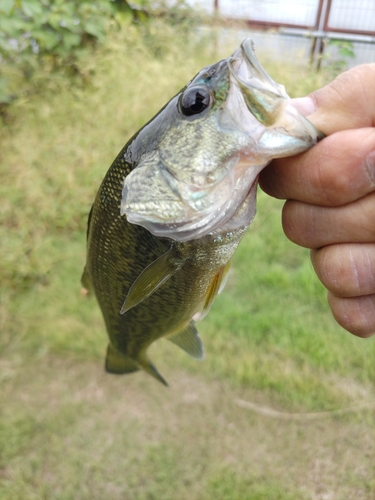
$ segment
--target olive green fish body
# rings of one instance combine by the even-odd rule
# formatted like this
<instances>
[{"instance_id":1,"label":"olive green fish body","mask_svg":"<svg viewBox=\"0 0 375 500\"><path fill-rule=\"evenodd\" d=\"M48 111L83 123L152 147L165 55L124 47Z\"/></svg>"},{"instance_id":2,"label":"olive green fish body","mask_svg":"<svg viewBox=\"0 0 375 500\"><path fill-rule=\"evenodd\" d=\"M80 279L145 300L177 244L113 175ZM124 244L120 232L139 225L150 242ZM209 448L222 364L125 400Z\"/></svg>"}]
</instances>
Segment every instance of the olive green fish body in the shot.
<instances>
[{"instance_id":1,"label":"olive green fish body","mask_svg":"<svg viewBox=\"0 0 375 500\"><path fill-rule=\"evenodd\" d=\"M103 314L110 342L107 353L106 370L112 373L130 373L141 368L162 382L167 384L147 357L147 349L157 338L166 337L197 359L203 359L203 346L195 326L195 321L204 317L225 282L231 258L255 214L257 178L262 168L274 158L298 153L311 147L320 137L319 132L291 106L284 88L273 81L256 60L250 40L246 40L230 58L203 69L151 120L130 140L117 157L107 173L100 187L89 216L86 265L82 280L83 285L94 292Z\"/></svg>"},{"instance_id":2,"label":"olive green fish body","mask_svg":"<svg viewBox=\"0 0 375 500\"><path fill-rule=\"evenodd\" d=\"M220 286L220 282L215 286L215 278L222 280L221 272L229 262L247 227L208 236L188 242L176 242L168 239L156 237L143 227L131 224L127 220L119 211L123 181L131 169L131 165L123 159L126 154L122 152L117 158L108 172L100 188L91 212L88 233L88 255L83 279L88 288L93 290L100 305L111 344L116 353L130 359L117 370L107 364L107 371L131 372L139 368L150 370L146 352L149 345L160 337L176 334L192 323L193 315L203 316L208 310ZM151 295L124 313L119 314L124 302L133 284L146 268L168 252L168 259L177 263L178 270ZM164 380L152 366L151 373L164 383Z\"/></svg>"}]
</instances>

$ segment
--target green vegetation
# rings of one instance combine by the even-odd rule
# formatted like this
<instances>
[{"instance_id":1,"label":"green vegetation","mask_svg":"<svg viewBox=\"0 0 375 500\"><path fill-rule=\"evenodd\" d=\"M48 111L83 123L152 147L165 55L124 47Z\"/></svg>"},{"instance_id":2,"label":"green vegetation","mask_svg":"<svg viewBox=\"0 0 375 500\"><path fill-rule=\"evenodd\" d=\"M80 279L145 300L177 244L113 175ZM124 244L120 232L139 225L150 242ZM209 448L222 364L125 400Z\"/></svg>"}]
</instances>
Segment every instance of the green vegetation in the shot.
<instances>
[{"instance_id":1,"label":"green vegetation","mask_svg":"<svg viewBox=\"0 0 375 500\"><path fill-rule=\"evenodd\" d=\"M348 61L355 58L354 45L352 42L344 40L332 39L327 39L325 42L325 51L322 57L322 62L324 66L326 71L329 71L333 78L335 77L346 69Z\"/></svg>"},{"instance_id":2,"label":"green vegetation","mask_svg":"<svg viewBox=\"0 0 375 500\"><path fill-rule=\"evenodd\" d=\"M161 48L155 35L158 27L154 16L164 19L165 24L178 27L180 36L187 33L196 26L200 17L182 0L168 7L163 0L152 3L148 0L137 0L131 3L126 0L97 0L93 1L71 0L0 0L0 106L4 107L15 99L41 91L40 86L45 84L45 78L52 75L56 87L60 81L61 75L68 75L73 85L88 85L93 70L84 63L91 58L95 57L96 49L116 32L129 29L130 24L134 24L143 30L143 36L153 42L150 46L157 53Z\"/></svg>"},{"instance_id":3,"label":"green vegetation","mask_svg":"<svg viewBox=\"0 0 375 500\"><path fill-rule=\"evenodd\" d=\"M125 20L146 20L146 13L140 8L130 4L125 0L97 0L92 2L76 0L65 1L61 0L0 0L0 104L7 104L24 93L35 90L35 83L33 79L37 70L43 69L48 72L65 71L71 76L78 75L84 77L80 70L80 61L89 55L98 43L104 41L109 30Z\"/></svg>"},{"instance_id":4,"label":"green vegetation","mask_svg":"<svg viewBox=\"0 0 375 500\"><path fill-rule=\"evenodd\" d=\"M233 470L228 468L218 471L217 475L210 480L209 485L210 494L209 498L217 498L221 500L290 500L297 498L300 493L298 491L290 492L286 491L282 484L273 483L269 478L242 476L238 474Z\"/></svg>"},{"instance_id":5,"label":"green vegetation","mask_svg":"<svg viewBox=\"0 0 375 500\"><path fill-rule=\"evenodd\" d=\"M85 259L85 230L88 211L104 173L129 137L203 66L228 55L232 48L214 51L209 36L197 40L177 34L174 27L156 19L143 30L129 23L123 31L112 33L95 52L95 57L82 57L79 70L89 77L83 85L72 85L69 74L45 75L45 69L35 68L32 82L39 82L38 91L13 101L2 118L0 140L0 278L0 374L2 415L0 419L0 499L154 499L237 500L333 498L338 499L373 498L373 423L368 412L312 423L268 421L234 405L237 396L286 411L314 411L344 407L374 399L374 341L357 339L336 326L329 312L324 290L311 269L308 252L290 243L281 232L280 215L282 203L260 193L257 217L235 256L227 286L200 327L207 354L206 362L197 363L167 341L154 344L152 358L172 385L168 391L142 373L126 377L111 377L102 373L107 339L97 303L80 295L80 278ZM324 77L299 66L297 82L295 67L268 63L266 69L294 95L302 95L324 84Z\"/></svg>"}]
</instances>

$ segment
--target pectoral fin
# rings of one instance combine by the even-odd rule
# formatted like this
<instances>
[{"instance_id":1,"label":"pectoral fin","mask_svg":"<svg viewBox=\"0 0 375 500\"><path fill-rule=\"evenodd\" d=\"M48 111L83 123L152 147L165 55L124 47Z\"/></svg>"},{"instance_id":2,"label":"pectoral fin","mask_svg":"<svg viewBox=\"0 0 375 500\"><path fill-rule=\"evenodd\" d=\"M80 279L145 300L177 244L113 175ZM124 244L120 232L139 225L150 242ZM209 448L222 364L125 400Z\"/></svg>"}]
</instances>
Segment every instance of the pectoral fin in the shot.
<instances>
[{"instance_id":1,"label":"pectoral fin","mask_svg":"<svg viewBox=\"0 0 375 500\"><path fill-rule=\"evenodd\" d=\"M177 345L195 359L200 360L204 360L204 347L197 330L195 326L195 322L191 321L184 329L177 333L166 338L172 342Z\"/></svg>"},{"instance_id":2,"label":"pectoral fin","mask_svg":"<svg viewBox=\"0 0 375 500\"><path fill-rule=\"evenodd\" d=\"M134 361L129 358L122 355L117 351L109 344L107 349L107 353L105 365L105 369L108 373L117 374L122 374L131 373L139 370L140 368Z\"/></svg>"},{"instance_id":3,"label":"pectoral fin","mask_svg":"<svg viewBox=\"0 0 375 500\"><path fill-rule=\"evenodd\" d=\"M168 251L144 269L133 284L130 289L119 314L123 314L130 309L134 307L154 293L157 289L179 270L185 261L175 256L175 247L172 245Z\"/></svg>"},{"instance_id":4,"label":"pectoral fin","mask_svg":"<svg viewBox=\"0 0 375 500\"><path fill-rule=\"evenodd\" d=\"M228 276L228 272L230 267L230 261L221 268L212 281L206 293L205 300L200 318L201 319L207 315L212 305L217 294L221 292L225 285Z\"/></svg>"}]
</instances>

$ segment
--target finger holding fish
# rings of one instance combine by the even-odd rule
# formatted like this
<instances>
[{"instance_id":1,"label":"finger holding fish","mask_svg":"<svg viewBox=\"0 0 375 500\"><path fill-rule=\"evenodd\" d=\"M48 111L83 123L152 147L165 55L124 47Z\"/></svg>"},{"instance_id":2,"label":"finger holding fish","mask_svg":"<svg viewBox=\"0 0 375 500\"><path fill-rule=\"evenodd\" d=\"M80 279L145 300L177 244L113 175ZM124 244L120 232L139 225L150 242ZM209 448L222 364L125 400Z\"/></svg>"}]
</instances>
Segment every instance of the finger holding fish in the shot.
<instances>
[{"instance_id":1,"label":"finger holding fish","mask_svg":"<svg viewBox=\"0 0 375 500\"><path fill-rule=\"evenodd\" d=\"M375 291L374 287L375 265L375 225L374 221L375 203L375 103L373 92L375 81L375 63L356 67L340 75L335 81L306 98L295 100L296 107L327 134L326 138L310 150L295 158L276 160L260 175L260 184L267 193L276 197L288 199L283 210L283 225L286 235L297 244L312 249L311 256L315 271L328 290L328 300L334 316L339 324L355 335L368 336L375 332Z\"/></svg>"},{"instance_id":2,"label":"finger holding fish","mask_svg":"<svg viewBox=\"0 0 375 500\"><path fill-rule=\"evenodd\" d=\"M327 137L307 152L292 158L274 160L262 173L260 177L260 185L263 190L272 196L281 199L291 199L314 205L330 207L343 205L354 201L375 190L375 129L367 127L353 130L338 131Z\"/></svg>"}]
</instances>

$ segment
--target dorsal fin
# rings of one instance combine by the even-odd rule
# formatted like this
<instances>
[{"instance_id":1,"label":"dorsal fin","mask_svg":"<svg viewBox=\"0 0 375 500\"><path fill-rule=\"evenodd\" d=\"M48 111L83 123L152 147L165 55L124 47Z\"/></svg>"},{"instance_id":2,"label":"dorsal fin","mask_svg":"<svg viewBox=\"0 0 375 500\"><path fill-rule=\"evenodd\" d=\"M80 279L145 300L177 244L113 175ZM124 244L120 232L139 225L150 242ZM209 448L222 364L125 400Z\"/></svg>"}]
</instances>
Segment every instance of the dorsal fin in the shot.
<instances>
[{"instance_id":1,"label":"dorsal fin","mask_svg":"<svg viewBox=\"0 0 375 500\"><path fill-rule=\"evenodd\" d=\"M202 312L200 319L204 318L208 313L210 309L217 294L221 292L225 285L231 263L229 262L223 266L215 276L207 290Z\"/></svg>"},{"instance_id":2,"label":"dorsal fin","mask_svg":"<svg viewBox=\"0 0 375 500\"><path fill-rule=\"evenodd\" d=\"M164 283L180 269L184 262L184 260L180 259L175 256L175 247L172 245L170 249L164 254L145 268L132 285L128 293L120 312L122 314L134 307L151 295Z\"/></svg>"},{"instance_id":3,"label":"dorsal fin","mask_svg":"<svg viewBox=\"0 0 375 500\"><path fill-rule=\"evenodd\" d=\"M166 338L177 345L195 359L200 360L204 360L204 347L197 330L195 326L195 322L191 321L185 328L177 333Z\"/></svg>"}]
</instances>

